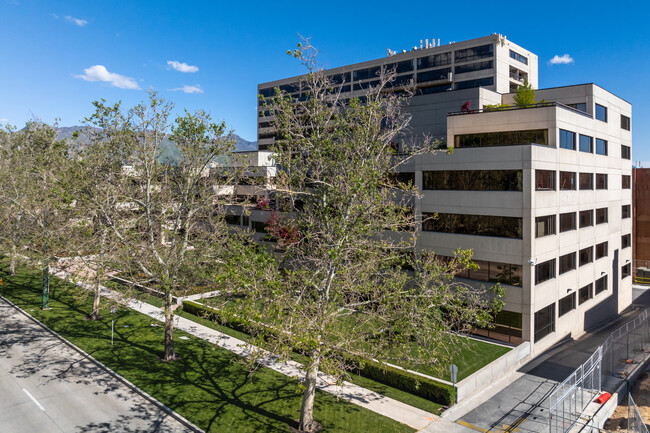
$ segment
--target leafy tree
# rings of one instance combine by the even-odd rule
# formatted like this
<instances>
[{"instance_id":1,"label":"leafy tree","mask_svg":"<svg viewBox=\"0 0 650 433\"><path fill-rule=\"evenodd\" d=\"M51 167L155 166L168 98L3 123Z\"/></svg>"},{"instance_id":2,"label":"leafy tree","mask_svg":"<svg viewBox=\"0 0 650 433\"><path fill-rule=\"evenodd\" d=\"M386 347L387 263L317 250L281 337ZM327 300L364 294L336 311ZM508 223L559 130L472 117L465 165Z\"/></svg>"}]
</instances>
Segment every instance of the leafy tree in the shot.
<instances>
[{"instance_id":1,"label":"leafy tree","mask_svg":"<svg viewBox=\"0 0 650 433\"><path fill-rule=\"evenodd\" d=\"M250 326L267 347L285 359L294 350L306 356L304 390L300 419L300 430L313 431L317 428L313 408L318 374L322 371L341 378L358 364L360 358L404 361L446 370L451 354L464 339L450 337L453 332L465 332L473 325L486 325L500 305L498 287L494 301L482 291L455 283L452 277L457 270L471 265L469 252L459 252L456 258L444 262L427 253L413 253L417 221L411 206L417 192L410 183L399 182L397 176L390 176L404 160L396 155L396 149L404 148L403 138L409 135L409 116L405 110L408 98L386 91L392 78L389 72L382 72L379 86L367 92L363 99L343 100L316 64L315 51L308 41L290 53L309 69L301 84L308 95L305 101L295 101L279 93L266 108L273 110L279 138L273 150L280 170L276 178L275 192L290 205L281 221L273 221L271 231L283 241L283 252L279 257L278 272L270 272L232 291L238 299L230 303L240 317L248 318ZM413 275L403 270L400 264L406 261L418 271ZM416 152L412 145L405 150ZM267 255L267 266L273 261Z\"/></svg>"},{"instance_id":2,"label":"leafy tree","mask_svg":"<svg viewBox=\"0 0 650 433\"><path fill-rule=\"evenodd\" d=\"M527 80L528 79L524 79L523 85L518 87L513 98L515 103L519 107L524 107L530 105L535 104L535 91Z\"/></svg>"}]
</instances>

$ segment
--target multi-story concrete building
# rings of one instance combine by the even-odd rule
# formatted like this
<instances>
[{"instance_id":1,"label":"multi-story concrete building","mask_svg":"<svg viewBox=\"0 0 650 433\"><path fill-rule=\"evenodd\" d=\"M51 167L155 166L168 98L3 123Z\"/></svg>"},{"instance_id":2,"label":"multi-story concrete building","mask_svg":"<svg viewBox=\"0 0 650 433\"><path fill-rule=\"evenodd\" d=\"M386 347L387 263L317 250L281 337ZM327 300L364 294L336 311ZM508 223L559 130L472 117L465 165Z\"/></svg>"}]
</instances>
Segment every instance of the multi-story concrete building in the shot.
<instances>
[{"instance_id":1,"label":"multi-story concrete building","mask_svg":"<svg viewBox=\"0 0 650 433\"><path fill-rule=\"evenodd\" d=\"M448 257L458 248L471 249L481 269L458 276L471 284L501 284L506 288L505 310L497 319L497 328L476 331L490 337L512 342L530 341L535 355L565 337L578 335L624 310L631 302L632 221L631 216L631 104L596 85L588 84L538 90L537 99L549 102L523 108L513 106L513 93L525 78L537 88L537 57L498 34L468 41L415 49L375 60L325 71L349 97L359 96L375 80L382 64L396 70L396 84L413 83L416 93L409 104L413 133L442 137L453 152L437 152L410 159L400 170L411 175L422 195L414 205L421 224L417 246ZM304 96L297 77L258 85L258 93L270 97L277 86L299 98ZM269 117L260 117L258 129L259 149L264 149L275 140ZM511 108L484 108L496 104L508 104Z\"/></svg>"}]
</instances>

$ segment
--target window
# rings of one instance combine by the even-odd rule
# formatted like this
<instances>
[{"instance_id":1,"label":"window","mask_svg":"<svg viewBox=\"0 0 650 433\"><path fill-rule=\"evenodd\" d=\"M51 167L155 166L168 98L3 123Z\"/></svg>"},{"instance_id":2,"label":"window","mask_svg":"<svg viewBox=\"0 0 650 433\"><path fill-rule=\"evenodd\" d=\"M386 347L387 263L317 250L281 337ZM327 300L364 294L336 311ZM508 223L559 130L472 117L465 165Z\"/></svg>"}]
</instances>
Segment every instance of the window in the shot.
<instances>
[{"instance_id":1,"label":"window","mask_svg":"<svg viewBox=\"0 0 650 433\"><path fill-rule=\"evenodd\" d=\"M509 53L511 58L512 58L522 63L527 65L528 63L528 58L512 50L510 50Z\"/></svg>"},{"instance_id":2,"label":"window","mask_svg":"<svg viewBox=\"0 0 650 433\"><path fill-rule=\"evenodd\" d=\"M467 61L480 59L484 58L493 57L494 53L494 44L490 44L486 45L480 46L459 50L455 52L455 62L457 63Z\"/></svg>"},{"instance_id":3,"label":"window","mask_svg":"<svg viewBox=\"0 0 650 433\"><path fill-rule=\"evenodd\" d=\"M596 259L597 260L601 258L606 257L608 254L608 242L604 242L596 245L595 249Z\"/></svg>"},{"instance_id":4,"label":"window","mask_svg":"<svg viewBox=\"0 0 650 433\"><path fill-rule=\"evenodd\" d=\"M439 213L437 218L434 218L435 214L427 213L423 213L422 231L426 231L483 236L503 237L508 238L522 239L523 219L516 217L477 215L453 214Z\"/></svg>"},{"instance_id":5,"label":"window","mask_svg":"<svg viewBox=\"0 0 650 433\"><path fill-rule=\"evenodd\" d=\"M579 135L579 150L582 152L593 153L593 138L589 136L583 135Z\"/></svg>"},{"instance_id":6,"label":"window","mask_svg":"<svg viewBox=\"0 0 650 433\"><path fill-rule=\"evenodd\" d=\"M627 265L622 266L621 271L621 279L623 279L629 277L631 274L631 265L629 264L625 264Z\"/></svg>"},{"instance_id":7,"label":"window","mask_svg":"<svg viewBox=\"0 0 650 433\"><path fill-rule=\"evenodd\" d=\"M417 82L419 83L433 81L443 80L447 80L448 75L451 71L451 68L445 68L441 69L433 70L417 73Z\"/></svg>"},{"instance_id":8,"label":"window","mask_svg":"<svg viewBox=\"0 0 650 433\"><path fill-rule=\"evenodd\" d=\"M560 130L560 135L559 133L560 143L560 148L568 149L571 150L575 150L575 133L561 129Z\"/></svg>"},{"instance_id":9,"label":"window","mask_svg":"<svg viewBox=\"0 0 650 433\"><path fill-rule=\"evenodd\" d=\"M596 173L596 189L601 190L606 190L607 188L607 174Z\"/></svg>"},{"instance_id":10,"label":"window","mask_svg":"<svg viewBox=\"0 0 650 433\"><path fill-rule=\"evenodd\" d=\"M586 247L588 248L581 249L579 252L579 266L583 266L592 262L593 262L593 247Z\"/></svg>"},{"instance_id":11,"label":"window","mask_svg":"<svg viewBox=\"0 0 650 433\"><path fill-rule=\"evenodd\" d=\"M576 254L577 253L574 252L564 255L559 258L559 273L560 275L572 270L576 269Z\"/></svg>"},{"instance_id":12,"label":"window","mask_svg":"<svg viewBox=\"0 0 650 433\"><path fill-rule=\"evenodd\" d=\"M451 171L423 171L423 190L446 190L469 191L522 191L523 185L523 172L520 170L455 170Z\"/></svg>"},{"instance_id":13,"label":"window","mask_svg":"<svg viewBox=\"0 0 650 433\"><path fill-rule=\"evenodd\" d=\"M621 128L625 130L630 131L631 127L631 121L630 117L622 115L621 116Z\"/></svg>"},{"instance_id":14,"label":"window","mask_svg":"<svg viewBox=\"0 0 650 433\"><path fill-rule=\"evenodd\" d=\"M493 68L493 62L491 59L490 61L478 62L454 67L454 74L458 74L483 70Z\"/></svg>"},{"instance_id":15,"label":"window","mask_svg":"<svg viewBox=\"0 0 650 433\"><path fill-rule=\"evenodd\" d=\"M494 77L486 77L488 78L483 78L471 80L456 82L455 87L457 89L462 89L480 87L490 86L494 84Z\"/></svg>"},{"instance_id":16,"label":"window","mask_svg":"<svg viewBox=\"0 0 650 433\"><path fill-rule=\"evenodd\" d=\"M588 227L593 225L593 210L587 210L583 211L579 211L579 224L580 228Z\"/></svg>"},{"instance_id":17,"label":"window","mask_svg":"<svg viewBox=\"0 0 650 433\"><path fill-rule=\"evenodd\" d=\"M606 208L600 208L596 209L596 225L600 224L607 223L608 219L608 208L604 207Z\"/></svg>"},{"instance_id":18,"label":"window","mask_svg":"<svg viewBox=\"0 0 650 433\"><path fill-rule=\"evenodd\" d=\"M579 176L579 184L580 190L592 190L593 188L593 174L591 173L580 173Z\"/></svg>"},{"instance_id":19,"label":"window","mask_svg":"<svg viewBox=\"0 0 650 433\"><path fill-rule=\"evenodd\" d=\"M417 61L418 69L423 69L432 67L445 66L451 64L451 58L452 60L451 52L446 52L448 53L444 53L418 58Z\"/></svg>"},{"instance_id":20,"label":"window","mask_svg":"<svg viewBox=\"0 0 650 433\"><path fill-rule=\"evenodd\" d=\"M555 264L556 260L554 259L539 264L535 267L535 283L539 284L548 280L555 278Z\"/></svg>"},{"instance_id":21,"label":"window","mask_svg":"<svg viewBox=\"0 0 650 433\"><path fill-rule=\"evenodd\" d=\"M543 308L535 313L535 327L534 338L535 342L539 341L539 340L555 331L555 303L552 304Z\"/></svg>"},{"instance_id":22,"label":"window","mask_svg":"<svg viewBox=\"0 0 650 433\"><path fill-rule=\"evenodd\" d=\"M522 267L519 265L505 263L477 260L472 261L480 267L475 270L466 269L455 275L458 277L482 281L497 282L521 287L523 279Z\"/></svg>"},{"instance_id":23,"label":"window","mask_svg":"<svg viewBox=\"0 0 650 433\"><path fill-rule=\"evenodd\" d=\"M622 219L626 219L631 217L631 205L623 205L622 208Z\"/></svg>"},{"instance_id":24,"label":"window","mask_svg":"<svg viewBox=\"0 0 650 433\"><path fill-rule=\"evenodd\" d=\"M353 81L375 78L379 76L381 69L380 65L368 68L354 71L353 74Z\"/></svg>"},{"instance_id":25,"label":"window","mask_svg":"<svg viewBox=\"0 0 650 433\"><path fill-rule=\"evenodd\" d=\"M596 119L601 121L606 122L608 121L607 110L608 112L607 107L597 104L595 104L595 115Z\"/></svg>"},{"instance_id":26,"label":"window","mask_svg":"<svg viewBox=\"0 0 650 433\"><path fill-rule=\"evenodd\" d=\"M596 138L596 154L603 155L607 155L607 146L608 142L607 141L602 139Z\"/></svg>"},{"instance_id":27,"label":"window","mask_svg":"<svg viewBox=\"0 0 650 433\"><path fill-rule=\"evenodd\" d=\"M631 246L631 234L625 234L627 235L623 235L621 239L621 248L623 249L627 248Z\"/></svg>"},{"instance_id":28,"label":"window","mask_svg":"<svg viewBox=\"0 0 650 433\"><path fill-rule=\"evenodd\" d=\"M570 107L580 111L585 112L587 111L586 107L586 103L575 103L571 104L566 104Z\"/></svg>"},{"instance_id":29,"label":"window","mask_svg":"<svg viewBox=\"0 0 650 433\"><path fill-rule=\"evenodd\" d=\"M622 189L630 189L631 178L630 175L622 175Z\"/></svg>"},{"instance_id":30,"label":"window","mask_svg":"<svg viewBox=\"0 0 650 433\"><path fill-rule=\"evenodd\" d=\"M548 145L548 130L543 129L539 130L532 130L510 131L470 134L454 135L454 146L458 148L477 147L505 146L512 145L533 144Z\"/></svg>"},{"instance_id":31,"label":"window","mask_svg":"<svg viewBox=\"0 0 650 433\"><path fill-rule=\"evenodd\" d=\"M535 189L538 191L546 191L555 190L555 171L543 170L535 170L536 181L535 184Z\"/></svg>"},{"instance_id":32,"label":"window","mask_svg":"<svg viewBox=\"0 0 650 433\"><path fill-rule=\"evenodd\" d=\"M593 284L591 283L579 289L579 295L578 299L579 301L579 305L580 305L589 300L593 298Z\"/></svg>"},{"instance_id":33,"label":"window","mask_svg":"<svg viewBox=\"0 0 650 433\"><path fill-rule=\"evenodd\" d=\"M559 300L559 311L558 313L560 317L576 308L576 293L574 292Z\"/></svg>"},{"instance_id":34,"label":"window","mask_svg":"<svg viewBox=\"0 0 650 433\"><path fill-rule=\"evenodd\" d=\"M627 160L631 159L631 149L629 146L621 145L621 158L623 159L627 159Z\"/></svg>"},{"instance_id":35,"label":"window","mask_svg":"<svg viewBox=\"0 0 650 433\"><path fill-rule=\"evenodd\" d=\"M576 190L576 181L575 183L576 176L576 172L566 172L560 171L560 190Z\"/></svg>"},{"instance_id":36,"label":"window","mask_svg":"<svg viewBox=\"0 0 650 433\"><path fill-rule=\"evenodd\" d=\"M602 292L607 290L607 275L606 275L596 280L595 285L595 295L597 295Z\"/></svg>"},{"instance_id":37,"label":"window","mask_svg":"<svg viewBox=\"0 0 650 433\"><path fill-rule=\"evenodd\" d=\"M571 212L569 213L564 213L559 215L560 223L560 232L564 232L574 230L576 229L576 212Z\"/></svg>"},{"instance_id":38,"label":"window","mask_svg":"<svg viewBox=\"0 0 650 433\"><path fill-rule=\"evenodd\" d=\"M536 217L536 236L537 238L555 234L555 215L550 215L548 216Z\"/></svg>"}]
</instances>

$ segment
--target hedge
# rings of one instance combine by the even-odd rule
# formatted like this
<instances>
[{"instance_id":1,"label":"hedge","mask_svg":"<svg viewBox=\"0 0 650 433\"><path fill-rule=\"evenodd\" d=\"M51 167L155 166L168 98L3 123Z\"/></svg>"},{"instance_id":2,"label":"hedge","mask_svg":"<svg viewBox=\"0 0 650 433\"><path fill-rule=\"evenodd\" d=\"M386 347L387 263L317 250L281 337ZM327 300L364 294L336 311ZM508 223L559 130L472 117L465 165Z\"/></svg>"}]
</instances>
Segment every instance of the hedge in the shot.
<instances>
[{"instance_id":1,"label":"hedge","mask_svg":"<svg viewBox=\"0 0 650 433\"><path fill-rule=\"evenodd\" d=\"M417 375L395 367L391 367L381 363L365 359L349 358L350 362L358 366L353 372L364 377L418 396L443 405L451 405L455 402L456 392L455 387ZM250 334L250 330L246 324L245 320L234 317L226 317L217 310L191 301L183 301L183 310L199 317L207 317L211 316L215 318L226 326L237 331Z\"/></svg>"}]
</instances>

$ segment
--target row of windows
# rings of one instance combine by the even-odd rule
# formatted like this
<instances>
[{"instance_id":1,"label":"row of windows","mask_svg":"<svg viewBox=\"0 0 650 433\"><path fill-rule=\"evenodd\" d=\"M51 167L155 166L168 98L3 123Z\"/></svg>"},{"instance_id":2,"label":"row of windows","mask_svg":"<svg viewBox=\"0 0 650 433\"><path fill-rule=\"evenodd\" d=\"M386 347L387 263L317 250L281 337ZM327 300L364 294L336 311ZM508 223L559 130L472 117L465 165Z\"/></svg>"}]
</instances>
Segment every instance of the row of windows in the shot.
<instances>
[{"instance_id":1,"label":"row of windows","mask_svg":"<svg viewBox=\"0 0 650 433\"><path fill-rule=\"evenodd\" d=\"M511 58L512 58L522 63L527 65L528 63L528 58L512 50L510 50L509 53Z\"/></svg>"},{"instance_id":2,"label":"row of windows","mask_svg":"<svg viewBox=\"0 0 650 433\"><path fill-rule=\"evenodd\" d=\"M446 80L448 75L451 71L451 68L445 68L441 69L432 70L424 72L419 72L417 75L417 82L419 83L431 81Z\"/></svg>"},{"instance_id":3,"label":"row of windows","mask_svg":"<svg viewBox=\"0 0 650 433\"><path fill-rule=\"evenodd\" d=\"M566 130L560 129L559 139L560 137L559 147L570 150L576 150L576 133ZM585 135L579 134L578 148L581 152L594 153L593 137ZM607 140L596 138L595 142L596 144L595 150L597 154L604 155L608 155L608 144Z\"/></svg>"},{"instance_id":4,"label":"row of windows","mask_svg":"<svg viewBox=\"0 0 650 433\"><path fill-rule=\"evenodd\" d=\"M523 174L522 170L456 170L454 171L423 171L423 190L450 190L473 191L522 191L523 179Z\"/></svg>"},{"instance_id":5,"label":"row of windows","mask_svg":"<svg viewBox=\"0 0 650 433\"><path fill-rule=\"evenodd\" d=\"M461 62L486 58L493 57L494 55L494 44L486 44L488 45L479 46L455 51L455 62Z\"/></svg>"},{"instance_id":6,"label":"row of windows","mask_svg":"<svg viewBox=\"0 0 650 433\"><path fill-rule=\"evenodd\" d=\"M494 77L488 77L486 78L477 79L471 80L456 82L455 87L457 89L465 89L470 88L490 86L494 84Z\"/></svg>"},{"instance_id":7,"label":"row of windows","mask_svg":"<svg viewBox=\"0 0 650 433\"><path fill-rule=\"evenodd\" d=\"M491 60L487 61L480 62L467 64L459 66L455 66L454 73L457 74L478 71L493 68L493 62L494 61Z\"/></svg>"},{"instance_id":8,"label":"row of windows","mask_svg":"<svg viewBox=\"0 0 650 433\"><path fill-rule=\"evenodd\" d=\"M522 286L523 278L523 273L522 266L513 264L480 260L472 260L479 268L475 270L466 269L456 275L456 277L469 279L488 282L495 282L517 286ZM451 257L441 257L445 260L451 260Z\"/></svg>"},{"instance_id":9,"label":"row of windows","mask_svg":"<svg viewBox=\"0 0 650 433\"><path fill-rule=\"evenodd\" d=\"M595 117L596 119L604 122L608 122L608 108L602 105L595 103ZM625 130L630 131L631 127L631 118L622 114L620 116L620 127Z\"/></svg>"},{"instance_id":10,"label":"row of windows","mask_svg":"<svg viewBox=\"0 0 650 433\"><path fill-rule=\"evenodd\" d=\"M576 185L576 172L571 172L559 171L559 190L576 190L578 185L580 190L594 190L594 173L578 173L578 182ZM557 189L556 178L556 172L551 170L535 170L535 189L538 191L553 191ZM608 189L608 175L603 173L595 173L595 185L597 190L604 190ZM622 181L621 183L622 189L630 189L631 179L630 175L622 175Z\"/></svg>"},{"instance_id":11,"label":"row of windows","mask_svg":"<svg viewBox=\"0 0 650 433\"><path fill-rule=\"evenodd\" d=\"M547 216L536 217L535 222L535 237L537 238L556 234L556 215L549 215ZM576 213L574 212L560 214L560 233L576 229ZM589 210L579 211L579 224L580 228L590 227L594 225L594 210ZM608 208L600 208L595 210L595 225L608 223Z\"/></svg>"},{"instance_id":12,"label":"row of windows","mask_svg":"<svg viewBox=\"0 0 650 433\"><path fill-rule=\"evenodd\" d=\"M483 236L500 237L518 239L522 239L523 227L523 219L519 217L513 217L482 215L450 214L444 213L435 214L433 213L423 213L422 230L425 231Z\"/></svg>"},{"instance_id":13,"label":"row of windows","mask_svg":"<svg viewBox=\"0 0 650 433\"><path fill-rule=\"evenodd\" d=\"M484 133L454 135L454 145L456 148L479 147L506 146L512 145L533 144L548 145L548 130L544 129L538 130L531 130L511 131Z\"/></svg>"}]
</instances>

